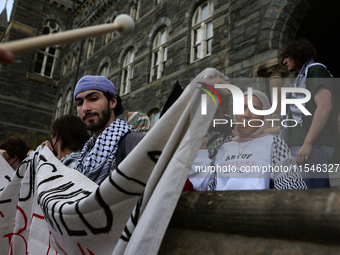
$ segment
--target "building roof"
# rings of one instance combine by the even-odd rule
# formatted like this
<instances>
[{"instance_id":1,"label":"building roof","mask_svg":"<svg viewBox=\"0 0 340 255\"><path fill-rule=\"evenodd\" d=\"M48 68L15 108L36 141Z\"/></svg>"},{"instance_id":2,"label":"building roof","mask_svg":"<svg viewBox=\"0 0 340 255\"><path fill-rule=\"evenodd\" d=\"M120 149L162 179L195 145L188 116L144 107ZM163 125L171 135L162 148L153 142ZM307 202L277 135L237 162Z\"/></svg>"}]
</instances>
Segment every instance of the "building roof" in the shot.
<instances>
[{"instance_id":1,"label":"building roof","mask_svg":"<svg viewBox=\"0 0 340 255\"><path fill-rule=\"evenodd\" d=\"M7 20L7 11L6 7L5 7L0 15L0 27L3 28L7 28L8 23Z\"/></svg>"}]
</instances>

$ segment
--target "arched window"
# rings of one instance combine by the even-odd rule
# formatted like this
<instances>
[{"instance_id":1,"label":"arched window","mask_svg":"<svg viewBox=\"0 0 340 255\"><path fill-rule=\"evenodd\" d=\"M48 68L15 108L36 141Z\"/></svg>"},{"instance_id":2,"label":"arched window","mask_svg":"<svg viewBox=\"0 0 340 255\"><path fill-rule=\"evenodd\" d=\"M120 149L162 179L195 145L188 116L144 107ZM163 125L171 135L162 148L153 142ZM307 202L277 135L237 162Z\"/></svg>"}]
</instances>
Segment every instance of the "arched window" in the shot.
<instances>
[{"instance_id":1,"label":"arched window","mask_svg":"<svg viewBox=\"0 0 340 255\"><path fill-rule=\"evenodd\" d=\"M167 48L166 41L167 43L168 33L167 28L162 28L156 35L154 39L153 46L152 55L152 59L151 63L152 63L150 75L150 82L159 78L163 76L166 62L167 60Z\"/></svg>"},{"instance_id":2,"label":"arched window","mask_svg":"<svg viewBox=\"0 0 340 255\"><path fill-rule=\"evenodd\" d=\"M70 112L72 100L72 91L70 88L67 94L66 99L64 106L64 114L69 114Z\"/></svg>"},{"instance_id":3,"label":"arched window","mask_svg":"<svg viewBox=\"0 0 340 255\"><path fill-rule=\"evenodd\" d=\"M212 22L212 14L214 10L212 1L206 1L197 8L194 13L192 21L192 33L191 42L192 40L191 47L191 62L201 59L211 54L212 50L213 27Z\"/></svg>"},{"instance_id":4,"label":"arched window","mask_svg":"<svg viewBox=\"0 0 340 255\"><path fill-rule=\"evenodd\" d=\"M61 116L62 114L62 107L63 109L62 100L62 96L60 96L58 100L55 114L55 119Z\"/></svg>"},{"instance_id":5,"label":"arched window","mask_svg":"<svg viewBox=\"0 0 340 255\"><path fill-rule=\"evenodd\" d=\"M133 69L134 53L134 49L132 48L133 49L129 50L125 56L123 64L122 77L122 79L120 91L120 95L122 95L126 94L130 92L131 84L131 80L133 79L134 67Z\"/></svg>"},{"instance_id":6,"label":"arched window","mask_svg":"<svg viewBox=\"0 0 340 255\"><path fill-rule=\"evenodd\" d=\"M138 20L139 18L140 2L140 0L136 1L133 2L135 3L132 3L130 10L130 15L134 20Z\"/></svg>"},{"instance_id":7,"label":"arched window","mask_svg":"<svg viewBox=\"0 0 340 255\"><path fill-rule=\"evenodd\" d=\"M100 74L100 76L103 76L108 77L109 72L109 68L108 64L105 64L102 68Z\"/></svg>"},{"instance_id":8,"label":"arched window","mask_svg":"<svg viewBox=\"0 0 340 255\"><path fill-rule=\"evenodd\" d=\"M153 127L158 121L160 117L160 111L161 110L157 109L153 111L152 112L149 117L150 119L151 127Z\"/></svg>"},{"instance_id":9,"label":"arched window","mask_svg":"<svg viewBox=\"0 0 340 255\"><path fill-rule=\"evenodd\" d=\"M57 46L50 46L45 48L39 49L36 53L36 59L34 72L40 74L41 76L52 77L55 64L55 60L57 56L58 51ZM61 32L61 29L59 25L54 21L48 21L46 25L44 26L42 35L43 34L44 35L50 34L57 33Z\"/></svg>"}]
</instances>

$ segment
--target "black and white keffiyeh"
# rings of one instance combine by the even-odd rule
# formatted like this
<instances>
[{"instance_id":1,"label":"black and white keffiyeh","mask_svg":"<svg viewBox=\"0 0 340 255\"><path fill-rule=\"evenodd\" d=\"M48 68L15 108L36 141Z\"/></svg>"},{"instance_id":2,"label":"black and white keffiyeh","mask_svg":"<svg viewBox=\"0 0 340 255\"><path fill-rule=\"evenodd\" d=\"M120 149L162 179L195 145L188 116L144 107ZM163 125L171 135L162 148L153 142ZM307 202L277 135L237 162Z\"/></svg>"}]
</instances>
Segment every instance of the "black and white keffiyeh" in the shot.
<instances>
[{"instance_id":1,"label":"black and white keffiyeh","mask_svg":"<svg viewBox=\"0 0 340 255\"><path fill-rule=\"evenodd\" d=\"M80 157L81 153L80 151L76 151L78 152L73 152L65 156L60 160L62 164L63 164L68 167L73 169L76 165Z\"/></svg>"},{"instance_id":2,"label":"black and white keffiyeh","mask_svg":"<svg viewBox=\"0 0 340 255\"><path fill-rule=\"evenodd\" d=\"M96 183L100 184L105 177L115 168L115 164L111 164L115 161L115 156L118 148L118 144L121 138L127 133L135 130L131 125L128 125L125 121L118 119L113 122L99 135L96 140L94 136L89 139L84 146L79 160L75 168L78 171L82 173Z\"/></svg>"},{"instance_id":3,"label":"black and white keffiyeh","mask_svg":"<svg viewBox=\"0 0 340 255\"><path fill-rule=\"evenodd\" d=\"M218 151L224 143L232 141L232 139L235 137L233 136L229 136L215 140L211 146L208 151L209 153L209 158L212 159L211 164L213 167L215 164L215 157ZM216 172L212 172L210 175L207 188L207 191L214 191L216 190L217 182L217 177Z\"/></svg>"},{"instance_id":4,"label":"black and white keffiyeh","mask_svg":"<svg viewBox=\"0 0 340 255\"><path fill-rule=\"evenodd\" d=\"M306 88L306 80L308 72L308 69L313 66L319 65L325 68L328 72L331 78L332 77L333 77L326 67L323 64L315 62L313 59L308 59L302 67L301 70L296 78L292 84L291 87L300 88ZM302 118L304 115L302 111L294 104L287 104L286 107L286 115L282 115L281 118L281 122L286 119L289 119L289 114L291 113L294 120L300 125L302 125ZM305 98L305 94L301 93L297 93L293 92L295 93L287 93L287 98L290 99L300 99ZM281 127L280 136L286 141L287 132L287 128L282 126ZM305 106L305 103L302 103L303 106Z\"/></svg>"}]
</instances>

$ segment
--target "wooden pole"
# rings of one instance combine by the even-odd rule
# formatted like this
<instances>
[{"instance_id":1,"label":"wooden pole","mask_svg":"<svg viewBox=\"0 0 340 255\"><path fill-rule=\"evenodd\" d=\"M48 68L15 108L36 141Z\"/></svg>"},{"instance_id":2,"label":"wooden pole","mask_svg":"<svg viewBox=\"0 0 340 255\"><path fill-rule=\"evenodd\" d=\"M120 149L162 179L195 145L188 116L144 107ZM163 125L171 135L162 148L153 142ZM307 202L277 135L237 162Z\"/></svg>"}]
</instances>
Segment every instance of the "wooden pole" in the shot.
<instances>
[{"instance_id":1,"label":"wooden pole","mask_svg":"<svg viewBox=\"0 0 340 255\"><path fill-rule=\"evenodd\" d=\"M117 21L117 22L109 24L105 24L83 28L52 34L39 36L0 44L0 48L11 51L13 54L17 55L23 53L32 51L49 46L72 42L78 40L96 36L115 31L123 31L125 25L121 22Z\"/></svg>"}]
</instances>

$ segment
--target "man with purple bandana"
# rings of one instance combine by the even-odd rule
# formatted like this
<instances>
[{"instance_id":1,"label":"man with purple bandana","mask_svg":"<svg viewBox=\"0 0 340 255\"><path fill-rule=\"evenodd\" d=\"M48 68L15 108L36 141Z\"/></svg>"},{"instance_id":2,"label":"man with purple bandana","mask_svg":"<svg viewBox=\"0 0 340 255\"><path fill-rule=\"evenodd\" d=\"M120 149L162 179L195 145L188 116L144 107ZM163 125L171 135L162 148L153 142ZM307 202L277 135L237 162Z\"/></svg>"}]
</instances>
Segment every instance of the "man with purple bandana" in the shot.
<instances>
[{"instance_id":1,"label":"man with purple bandana","mask_svg":"<svg viewBox=\"0 0 340 255\"><path fill-rule=\"evenodd\" d=\"M81 78L77 84L74 93L74 98L78 114L87 126L87 129L93 132L93 135L85 144L78 162L75 168L77 170L98 184L100 184L111 172L115 170L119 164L141 140L144 136L144 133L135 132L134 128L122 120L115 118L124 112L124 106L122 105L120 97L116 95L116 89L113 83L103 76L92 76L88 75Z\"/></svg>"}]
</instances>

